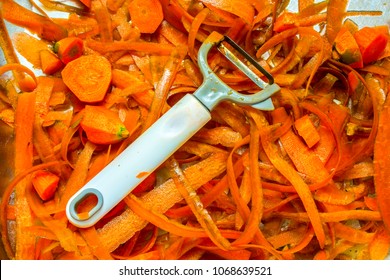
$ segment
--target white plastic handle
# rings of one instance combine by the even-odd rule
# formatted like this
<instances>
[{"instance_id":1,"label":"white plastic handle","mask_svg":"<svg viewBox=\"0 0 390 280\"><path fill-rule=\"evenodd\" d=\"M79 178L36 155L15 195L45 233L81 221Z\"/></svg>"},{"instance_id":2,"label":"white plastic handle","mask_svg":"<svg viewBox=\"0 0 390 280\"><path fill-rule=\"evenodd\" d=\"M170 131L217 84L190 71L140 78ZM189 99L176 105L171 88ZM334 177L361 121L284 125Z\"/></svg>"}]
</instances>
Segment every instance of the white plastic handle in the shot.
<instances>
[{"instance_id":1,"label":"white plastic handle","mask_svg":"<svg viewBox=\"0 0 390 280\"><path fill-rule=\"evenodd\" d=\"M71 197L66 207L66 213L68 218L71 223L78 227L85 228L93 225L98 221L106 214L127 195L151 173L211 119L210 113L197 98L191 95L187 94L167 112L152 126L147 130L143 134L76 193ZM77 206L90 195L96 196L97 200L97 204L85 215L77 212Z\"/></svg>"}]
</instances>

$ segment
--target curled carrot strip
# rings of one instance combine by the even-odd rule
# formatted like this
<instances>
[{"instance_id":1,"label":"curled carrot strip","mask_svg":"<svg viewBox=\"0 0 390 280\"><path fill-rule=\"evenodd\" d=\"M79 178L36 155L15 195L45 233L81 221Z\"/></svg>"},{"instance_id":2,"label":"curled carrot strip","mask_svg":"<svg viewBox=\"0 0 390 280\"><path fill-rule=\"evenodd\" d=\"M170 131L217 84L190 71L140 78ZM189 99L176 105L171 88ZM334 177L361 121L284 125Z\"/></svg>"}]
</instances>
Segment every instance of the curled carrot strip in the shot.
<instances>
[{"instance_id":1,"label":"curled carrot strip","mask_svg":"<svg viewBox=\"0 0 390 280\"><path fill-rule=\"evenodd\" d=\"M270 142L268 134L261 133L261 140L264 148L269 158L276 167L292 184L296 189L306 209L308 215L311 221L318 240L321 246L323 247L325 242L325 235L321 219L313 198L307 185L298 175L294 169L283 159L279 155L273 143Z\"/></svg>"},{"instance_id":2,"label":"curled carrot strip","mask_svg":"<svg viewBox=\"0 0 390 280\"><path fill-rule=\"evenodd\" d=\"M34 72L27 67L21 64L17 63L10 63L12 64L7 64L0 67L0 75L1 75L8 71L19 71L27 73L33 80L33 82L36 84L32 86L27 86L30 91L34 89L37 86L38 82ZM26 85L24 84L20 84L21 88L24 88L22 87ZM24 83L23 81L19 80L19 83Z\"/></svg>"},{"instance_id":3,"label":"curled carrot strip","mask_svg":"<svg viewBox=\"0 0 390 280\"><path fill-rule=\"evenodd\" d=\"M179 191L188 204L192 210L198 221L206 231L211 240L220 248L224 250L229 249L231 246L229 241L225 238L224 238L208 213L206 209L203 208L197 195L188 182L176 161L172 161L172 167L173 179Z\"/></svg>"},{"instance_id":4,"label":"curled carrot strip","mask_svg":"<svg viewBox=\"0 0 390 280\"><path fill-rule=\"evenodd\" d=\"M203 21L205 20L209 13L209 10L206 8L196 15L189 31L188 42L188 50L189 54L192 59L192 61L196 62L197 61L196 57L195 48L195 42L198 31Z\"/></svg>"}]
</instances>

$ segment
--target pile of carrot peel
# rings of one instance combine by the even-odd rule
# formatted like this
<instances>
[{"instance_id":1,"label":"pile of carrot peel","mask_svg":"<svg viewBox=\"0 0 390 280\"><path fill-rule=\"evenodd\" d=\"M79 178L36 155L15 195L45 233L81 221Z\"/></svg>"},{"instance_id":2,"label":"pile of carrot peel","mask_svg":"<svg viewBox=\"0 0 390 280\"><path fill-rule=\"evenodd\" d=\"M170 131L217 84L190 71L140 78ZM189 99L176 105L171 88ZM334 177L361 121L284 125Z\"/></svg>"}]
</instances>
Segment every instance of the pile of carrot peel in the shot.
<instances>
[{"instance_id":1,"label":"pile of carrot peel","mask_svg":"<svg viewBox=\"0 0 390 280\"><path fill-rule=\"evenodd\" d=\"M283 1L205 0L201 1L163 0L74 0L72 5L51 1L32 1L34 12L8 0L0 0L0 44L7 64L0 67L0 120L14 128L14 178L7 187L1 201L1 237L10 259L330 259L385 259L390 251L390 127L388 123L390 116L390 38L388 25L372 28L372 36L360 37L368 32L352 22L346 0L332 0L315 3L311 0L299 1L299 12L284 11ZM282 90L271 98L276 109L268 112L223 101L212 113L212 120L92 228L82 229L70 224L65 214L65 206L70 197L149 127L184 95L193 93L202 83L196 56L200 45L212 31L227 35L239 44L272 74ZM259 90L218 52L211 52L208 64L222 80L236 90L249 94ZM5 21L28 29L10 37L5 27ZM67 18L53 18L42 7L70 13ZM25 57L31 66L21 65L15 50ZM356 44L344 44L342 37L356 38ZM377 16L380 12L361 11L364 16ZM362 60L350 62L351 53Z\"/></svg>"}]
</instances>

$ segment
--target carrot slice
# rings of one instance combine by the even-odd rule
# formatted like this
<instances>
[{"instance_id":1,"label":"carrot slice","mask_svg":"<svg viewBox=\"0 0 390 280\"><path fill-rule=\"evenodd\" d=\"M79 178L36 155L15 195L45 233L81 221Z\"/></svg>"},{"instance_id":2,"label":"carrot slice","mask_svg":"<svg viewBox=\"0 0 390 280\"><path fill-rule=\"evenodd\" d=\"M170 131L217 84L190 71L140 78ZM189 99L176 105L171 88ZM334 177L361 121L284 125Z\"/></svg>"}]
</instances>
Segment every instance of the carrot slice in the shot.
<instances>
[{"instance_id":1,"label":"carrot slice","mask_svg":"<svg viewBox=\"0 0 390 280\"><path fill-rule=\"evenodd\" d=\"M56 175L51 172L42 170L34 173L32 179L32 183L35 189L42 200L47 200L53 197L54 194L58 186L58 183L60 178Z\"/></svg>"},{"instance_id":2,"label":"carrot slice","mask_svg":"<svg viewBox=\"0 0 390 280\"><path fill-rule=\"evenodd\" d=\"M82 56L68 63L61 73L64 82L73 93L82 101L89 103L102 101L105 96L111 81L111 76L112 74L110 62L105 57L98 55L89 55L85 56Z\"/></svg>"},{"instance_id":3,"label":"carrot slice","mask_svg":"<svg viewBox=\"0 0 390 280\"><path fill-rule=\"evenodd\" d=\"M129 136L129 133L125 126L116 113L104 107L100 106L95 106L87 105L84 110L84 114L83 118L80 123L81 126L86 133L88 140L96 144L113 144L118 142Z\"/></svg>"},{"instance_id":4,"label":"carrot slice","mask_svg":"<svg viewBox=\"0 0 390 280\"><path fill-rule=\"evenodd\" d=\"M50 75L55 73L59 71L63 66L63 64L61 61L55 54L48 50L42 50L40 53L41 67L42 71L46 74Z\"/></svg>"},{"instance_id":5,"label":"carrot slice","mask_svg":"<svg viewBox=\"0 0 390 280\"><path fill-rule=\"evenodd\" d=\"M0 75L1 75L8 71L19 71L24 72L28 74L28 76L24 76L19 82L21 88L27 91L31 91L35 89L37 85L38 82L36 77L33 71L19 63L10 63L12 64L8 64L1 66L0 67ZM24 86L21 85L23 84Z\"/></svg>"},{"instance_id":6,"label":"carrot slice","mask_svg":"<svg viewBox=\"0 0 390 280\"><path fill-rule=\"evenodd\" d=\"M58 55L58 56L63 63L66 64L73 60L78 58L79 57L83 54L83 42L80 38L74 37L67 37L56 42L53 49Z\"/></svg>"},{"instance_id":7,"label":"carrot slice","mask_svg":"<svg viewBox=\"0 0 390 280\"><path fill-rule=\"evenodd\" d=\"M334 44L334 48L340 57L340 60L354 68L363 68L363 60L361 52L359 46L351 32L346 27L342 27L335 37Z\"/></svg>"},{"instance_id":8,"label":"carrot slice","mask_svg":"<svg viewBox=\"0 0 390 280\"><path fill-rule=\"evenodd\" d=\"M304 140L309 148L311 148L320 141L320 136L316 128L310 118L309 115L304 115L304 116L298 119L294 122L295 128L296 128L298 133Z\"/></svg>"},{"instance_id":9,"label":"carrot slice","mask_svg":"<svg viewBox=\"0 0 390 280\"><path fill-rule=\"evenodd\" d=\"M388 38L389 37L386 33L382 32L381 33L381 29L376 28L372 27L365 27L354 33L354 37L356 41L360 48L361 54L362 52L363 62L367 64L377 60L385 49L387 44Z\"/></svg>"},{"instance_id":10,"label":"carrot slice","mask_svg":"<svg viewBox=\"0 0 390 280\"><path fill-rule=\"evenodd\" d=\"M162 7L160 1L156 0L134 0L129 4L128 8L132 22L138 27L141 33L154 33L161 23L164 17Z\"/></svg>"}]
</instances>

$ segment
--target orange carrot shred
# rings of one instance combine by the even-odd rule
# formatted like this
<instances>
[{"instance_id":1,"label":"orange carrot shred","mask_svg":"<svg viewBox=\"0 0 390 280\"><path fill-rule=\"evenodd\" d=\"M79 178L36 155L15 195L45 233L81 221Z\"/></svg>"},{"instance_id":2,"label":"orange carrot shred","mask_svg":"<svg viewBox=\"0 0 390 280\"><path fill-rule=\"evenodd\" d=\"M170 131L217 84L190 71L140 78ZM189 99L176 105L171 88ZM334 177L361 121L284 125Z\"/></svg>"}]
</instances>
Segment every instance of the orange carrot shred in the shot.
<instances>
[{"instance_id":1,"label":"orange carrot shred","mask_svg":"<svg viewBox=\"0 0 390 280\"><path fill-rule=\"evenodd\" d=\"M261 133L261 138L262 144L268 156L271 161L275 166L296 188L297 192L300 196L312 223L315 232L318 240L321 246L323 247L325 242L325 235L320 216L317 208L315 204L312 196L307 185L298 175L294 169L283 159L279 156L275 147L273 143L271 143L268 137L270 136L264 133Z\"/></svg>"}]
</instances>

